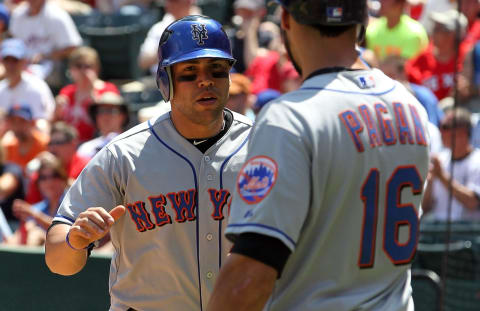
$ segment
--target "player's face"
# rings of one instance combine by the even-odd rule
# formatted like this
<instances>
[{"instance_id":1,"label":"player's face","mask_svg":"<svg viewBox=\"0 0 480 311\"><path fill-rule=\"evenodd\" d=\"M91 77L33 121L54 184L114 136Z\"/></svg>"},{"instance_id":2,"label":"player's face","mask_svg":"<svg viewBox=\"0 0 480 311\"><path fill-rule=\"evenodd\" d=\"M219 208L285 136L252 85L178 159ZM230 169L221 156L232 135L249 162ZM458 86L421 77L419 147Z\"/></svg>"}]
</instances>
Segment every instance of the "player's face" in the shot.
<instances>
[{"instance_id":1,"label":"player's face","mask_svg":"<svg viewBox=\"0 0 480 311\"><path fill-rule=\"evenodd\" d=\"M284 44L288 55L295 69L301 77L302 73L302 69L299 64L296 57L294 50L294 46L292 46L291 41L287 32L285 25L288 24L288 17L289 15L285 9L283 9L282 14L282 23L281 34L282 40Z\"/></svg>"},{"instance_id":2,"label":"player's face","mask_svg":"<svg viewBox=\"0 0 480 311\"><path fill-rule=\"evenodd\" d=\"M230 66L228 61L222 59L208 58L201 58L203 59L191 60L176 64L172 66L172 76L174 88L174 93L171 101L172 107L172 113L176 119L184 119L185 121L200 125L208 125L223 117L223 110L228 99L228 94L230 82L229 77Z\"/></svg>"}]
</instances>

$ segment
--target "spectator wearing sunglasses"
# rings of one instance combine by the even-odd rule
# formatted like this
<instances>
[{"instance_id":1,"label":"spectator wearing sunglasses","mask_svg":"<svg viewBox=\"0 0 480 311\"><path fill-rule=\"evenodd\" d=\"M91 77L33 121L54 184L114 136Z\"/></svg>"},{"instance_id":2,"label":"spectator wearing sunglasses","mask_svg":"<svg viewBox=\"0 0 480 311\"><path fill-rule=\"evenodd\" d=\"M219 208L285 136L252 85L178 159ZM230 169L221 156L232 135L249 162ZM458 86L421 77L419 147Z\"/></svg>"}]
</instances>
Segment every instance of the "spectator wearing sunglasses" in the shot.
<instances>
[{"instance_id":1,"label":"spectator wearing sunglasses","mask_svg":"<svg viewBox=\"0 0 480 311\"><path fill-rule=\"evenodd\" d=\"M58 158L66 173L68 178L68 183L70 186L78 176L90 159L88 158L80 156L76 151L79 144L78 133L74 127L60 121L53 123L50 134L50 140L47 147L48 151ZM29 163L29 167L33 167L32 171L34 172L29 175L30 180L28 187L26 200L30 203L36 203L42 199L37 181L38 176L36 173L35 168L39 163L36 158L33 163Z\"/></svg>"},{"instance_id":2,"label":"spectator wearing sunglasses","mask_svg":"<svg viewBox=\"0 0 480 311\"><path fill-rule=\"evenodd\" d=\"M129 110L127 104L121 95L111 92L106 92L97 99L89 108L89 112L92 119L94 120L99 136L80 145L78 149L78 154L83 157L87 158L91 158L106 145L116 136L125 130L129 122Z\"/></svg>"},{"instance_id":3,"label":"spectator wearing sunglasses","mask_svg":"<svg viewBox=\"0 0 480 311\"><path fill-rule=\"evenodd\" d=\"M14 201L13 208L13 212L16 217L21 220L24 227L16 231L8 243L12 244L43 245L45 241L45 233L51 223L66 190L68 186L68 176L60 159L51 153L47 152L43 152L37 158L39 165L37 172L38 176L35 182L40 190L42 197L41 201L32 205L20 199Z\"/></svg>"},{"instance_id":4,"label":"spectator wearing sunglasses","mask_svg":"<svg viewBox=\"0 0 480 311\"><path fill-rule=\"evenodd\" d=\"M470 112L464 108L453 108L446 111L445 115L440 124L440 130L443 143L447 150L443 151L436 155L431 155L431 165L429 173L427 177L427 183L422 204L423 210L427 218L443 221L449 219L453 221L480 221L480 150L473 147L470 142L472 126ZM450 179L451 179L452 202L450 215L448 215ZM452 152L454 169L452 179L450 175L452 163Z\"/></svg>"},{"instance_id":5,"label":"spectator wearing sunglasses","mask_svg":"<svg viewBox=\"0 0 480 311\"><path fill-rule=\"evenodd\" d=\"M114 84L104 81L99 78L100 70L100 63L98 54L93 48L87 47L80 47L73 52L69 59L69 72L73 83L66 86L60 90L59 94L56 98L56 103L55 120L62 120L75 127L79 134L79 138L82 143L93 138L95 133L95 127L94 120L91 119L88 112L88 107L101 95L106 92L111 92L119 94L118 88Z\"/></svg>"}]
</instances>

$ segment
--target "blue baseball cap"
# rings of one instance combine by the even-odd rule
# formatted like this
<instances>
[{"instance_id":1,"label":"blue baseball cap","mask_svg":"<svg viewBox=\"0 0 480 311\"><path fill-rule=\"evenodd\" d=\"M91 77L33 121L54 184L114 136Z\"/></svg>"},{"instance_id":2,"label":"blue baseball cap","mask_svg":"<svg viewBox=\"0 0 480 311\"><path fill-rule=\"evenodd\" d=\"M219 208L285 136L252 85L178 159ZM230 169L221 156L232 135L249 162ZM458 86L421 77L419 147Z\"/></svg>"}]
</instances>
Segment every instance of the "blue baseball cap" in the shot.
<instances>
[{"instance_id":1,"label":"blue baseball cap","mask_svg":"<svg viewBox=\"0 0 480 311\"><path fill-rule=\"evenodd\" d=\"M29 106L25 106L15 105L11 107L10 108L7 115L10 117L19 117L29 121L33 120L33 115L30 107Z\"/></svg>"},{"instance_id":2,"label":"blue baseball cap","mask_svg":"<svg viewBox=\"0 0 480 311\"><path fill-rule=\"evenodd\" d=\"M278 91L273 89L265 89L257 94L257 99L253 107L255 111L259 111L264 105L273 100L279 97L282 94Z\"/></svg>"},{"instance_id":3,"label":"blue baseball cap","mask_svg":"<svg viewBox=\"0 0 480 311\"><path fill-rule=\"evenodd\" d=\"M10 17L10 14L7 8L4 4L0 3L0 20L4 22L6 29L8 29Z\"/></svg>"},{"instance_id":4,"label":"blue baseball cap","mask_svg":"<svg viewBox=\"0 0 480 311\"><path fill-rule=\"evenodd\" d=\"M23 41L19 39L15 38L11 38L13 39L7 39L2 42L0 49L0 56L1 58L10 57L8 56L13 57L17 59L25 59L27 55L27 49Z\"/></svg>"}]
</instances>

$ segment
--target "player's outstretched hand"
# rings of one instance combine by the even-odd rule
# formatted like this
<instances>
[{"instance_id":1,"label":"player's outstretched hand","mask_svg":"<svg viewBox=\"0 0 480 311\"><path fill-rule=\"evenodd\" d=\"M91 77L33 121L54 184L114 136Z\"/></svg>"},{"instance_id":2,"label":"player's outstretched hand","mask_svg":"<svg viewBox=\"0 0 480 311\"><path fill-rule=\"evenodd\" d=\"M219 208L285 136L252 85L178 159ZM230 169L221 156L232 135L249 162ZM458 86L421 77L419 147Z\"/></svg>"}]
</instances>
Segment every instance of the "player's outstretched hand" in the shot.
<instances>
[{"instance_id":1,"label":"player's outstretched hand","mask_svg":"<svg viewBox=\"0 0 480 311\"><path fill-rule=\"evenodd\" d=\"M75 222L71 227L69 233L69 241L71 246L76 249L82 249L86 247L91 243L102 238L107 234L114 223L124 214L126 210L124 206L118 205L109 212L107 212L103 207L92 207L81 213L80 213Z\"/></svg>"}]
</instances>

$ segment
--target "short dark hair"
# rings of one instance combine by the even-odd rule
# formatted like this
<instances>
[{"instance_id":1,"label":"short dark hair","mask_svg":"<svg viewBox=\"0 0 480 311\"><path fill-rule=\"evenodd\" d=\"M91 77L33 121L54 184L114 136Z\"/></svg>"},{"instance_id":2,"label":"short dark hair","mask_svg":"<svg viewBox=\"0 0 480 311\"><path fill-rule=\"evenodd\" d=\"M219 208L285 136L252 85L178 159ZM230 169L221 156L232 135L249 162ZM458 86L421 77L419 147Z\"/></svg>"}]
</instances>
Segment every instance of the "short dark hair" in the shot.
<instances>
[{"instance_id":1,"label":"short dark hair","mask_svg":"<svg viewBox=\"0 0 480 311\"><path fill-rule=\"evenodd\" d=\"M453 127L453 123L455 123L456 128L466 128L470 138L472 128L471 115L470 111L465 108L461 107L455 107L457 108L448 109L445 113L444 117L440 124L440 128L449 128Z\"/></svg>"},{"instance_id":2,"label":"short dark hair","mask_svg":"<svg viewBox=\"0 0 480 311\"><path fill-rule=\"evenodd\" d=\"M53 154L47 151L45 151L41 153L35 158L39 160L39 166L37 172L39 172L44 169L50 169L54 171L62 180L66 181L68 180L68 176L66 171L59 158L57 157Z\"/></svg>"},{"instance_id":3,"label":"short dark hair","mask_svg":"<svg viewBox=\"0 0 480 311\"><path fill-rule=\"evenodd\" d=\"M319 31L322 36L327 37L333 38L337 37L353 28L357 28L357 25L349 25L337 26L317 25L313 25L310 27L312 27Z\"/></svg>"},{"instance_id":4,"label":"short dark hair","mask_svg":"<svg viewBox=\"0 0 480 311\"><path fill-rule=\"evenodd\" d=\"M54 123L53 124L50 131L50 136L53 136L54 133L59 133L63 134L66 140L71 141L78 138L78 132L76 128L62 121L58 121Z\"/></svg>"}]
</instances>

